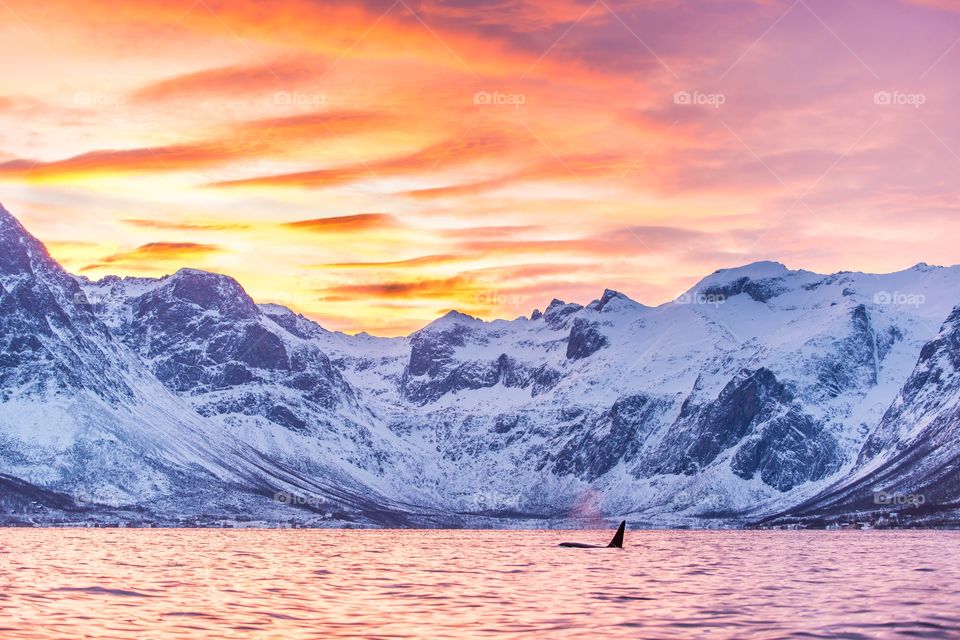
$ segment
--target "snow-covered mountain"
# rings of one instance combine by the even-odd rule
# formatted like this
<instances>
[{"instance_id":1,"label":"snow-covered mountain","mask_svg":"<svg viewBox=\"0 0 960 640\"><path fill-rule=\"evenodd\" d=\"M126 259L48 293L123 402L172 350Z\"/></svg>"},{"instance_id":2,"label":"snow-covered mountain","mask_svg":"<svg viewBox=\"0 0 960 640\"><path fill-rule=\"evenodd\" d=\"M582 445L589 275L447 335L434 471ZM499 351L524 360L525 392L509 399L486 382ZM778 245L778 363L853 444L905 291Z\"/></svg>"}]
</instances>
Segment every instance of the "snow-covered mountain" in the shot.
<instances>
[{"instance_id":1,"label":"snow-covered mountain","mask_svg":"<svg viewBox=\"0 0 960 640\"><path fill-rule=\"evenodd\" d=\"M5 209L0 207L0 478L3 512L28 517L87 518L99 512L122 513L132 517L184 519L204 514L285 516L290 506L274 500L275 495L312 498L298 507L310 513L332 511L377 522L404 522L389 514L404 512L370 484L341 469L347 446L333 453L316 438L299 437L291 428L255 429L258 411L282 422L290 417L270 402L299 385L306 388L296 399L305 406L334 406L333 393L356 408L347 387L316 348L292 348L286 366L279 343L266 339L247 346L261 313L236 284L224 277L187 271L158 283L129 279L124 290L144 289L135 311L157 322L157 331L130 329L133 309L111 304L104 297L110 283L84 291L79 280L66 273ZM252 416L249 422L216 419L230 411L227 387L239 388L244 362L261 375L262 399L238 389L235 400L247 403L236 414ZM362 439L350 434L364 456L375 455ZM335 427L349 429L348 412L342 411ZM217 360L237 363L235 368L217 366ZM218 324L229 317L238 320L235 324ZM287 464L287 458L300 458L298 465ZM319 419L309 429L324 429ZM392 451L396 455L403 450L400 442ZM280 443L270 441L280 431Z\"/></svg>"},{"instance_id":2,"label":"snow-covered mountain","mask_svg":"<svg viewBox=\"0 0 960 640\"><path fill-rule=\"evenodd\" d=\"M557 300L526 318L486 322L453 311L408 337L391 339L331 332L282 306L257 304L230 277L189 269L158 279L110 277L94 282L66 274L8 212L0 207L0 494L0 511L15 512L40 503L60 517L89 517L90 508L71 512L72 496L89 496L95 508L139 510L155 518L237 516L310 520L333 511L334 519L409 524L476 522L481 518L560 519L587 513L618 515L653 524L694 524L750 520L817 502L839 487L894 464L906 488L928 479L943 489L940 501L956 500L958 489L929 471L956 460L957 359L960 355L960 268L918 266L892 275L842 273L826 276L766 262L715 272L672 303L650 308L609 289L587 306Z\"/></svg>"}]
</instances>

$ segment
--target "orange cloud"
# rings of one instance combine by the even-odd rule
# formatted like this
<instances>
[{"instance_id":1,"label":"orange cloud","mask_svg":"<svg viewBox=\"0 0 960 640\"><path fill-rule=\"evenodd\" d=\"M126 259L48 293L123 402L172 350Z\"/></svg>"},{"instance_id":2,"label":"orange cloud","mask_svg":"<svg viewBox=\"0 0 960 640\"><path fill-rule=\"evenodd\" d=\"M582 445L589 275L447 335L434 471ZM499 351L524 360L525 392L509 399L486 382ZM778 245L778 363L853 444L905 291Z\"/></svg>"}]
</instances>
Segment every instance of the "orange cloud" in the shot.
<instances>
[{"instance_id":1,"label":"orange cloud","mask_svg":"<svg viewBox=\"0 0 960 640\"><path fill-rule=\"evenodd\" d=\"M141 246L129 251L118 253L105 257L98 263L88 265L81 271L89 271L110 266L122 266L126 268L155 269L158 263L183 262L203 258L211 254L221 252L221 248L216 245L192 243L162 242L153 242Z\"/></svg>"},{"instance_id":2,"label":"orange cloud","mask_svg":"<svg viewBox=\"0 0 960 640\"><path fill-rule=\"evenodd\" d=\"M337 301L354 300L358 297L400 299L405 298L428 299L455 299L467 292L475 290L469 277L461 275L455 277L440 279L420 279L412 281L393 281L364 284L351 284L326 287L319 292L322 296L321 300L330 302Z\"/></svg>"},{"instance_id":3,"label":"orange cloud","mask_svg":"<svg viewBox=\"0 0 960 640\"><path fill-rule=\"evenodd\" d=\"M598 294L596 283L582 283L577 279L596 274L596 264L521 264L465 271L449 277L422 277L409 279L389 276L375 281L349 284L333 284L316 290L320 295L319 302L325 305L342 305L356 308L387 309L417 314L428 313L425 320L433 319L434 315L454 309L482 317L488 317L491 313L515 315L527 313L534 308L535 302L546 303L552 296L575 292L581 297ZM438 311L428 305L431 300L445 304L444 310ZM549 295L543 293L545 286L551 290Z\"/></svg>"},{"instance_id":4,"label":"orange cloud","mask_svg":"<svg viewBox=\"0 0 960 640\"><path fill-rule=\"evenodd\" d=\"M304 146L328 138L373 131L391 121L391 117L376 113L355 111L328 111L282 116L275 118L244 121L224 127L220 137L183 144L115 150L95 150L60 160L46 161L18 158L0 163L0 178L38 182L81 179L85 177L148 173L166 173L218 167L252 158L292 155Z\"/></svg>"},{"instance_id":5,"label":"orange cloud","mask_svg":"<svg viewBox=\"0 0 960 640\"><path fill-rule=\"evenodd\" d=\"M268 64L240 65L208 69L180 75L154 82L135 91L130 98L134 101L148 103L179 99L194 99L207 96L218 98L224 96L247 95L254 93L271 91L280 92L293 86L297 86L319 77L324 68L321 63L299 60L279 60Z\"/></svg>"},{"instance_id":6,"label":"orange cloud","mask_svg":"<svg viewBox=\"0 0 960 640\"><path fill-rule=\"evenodd\" d=\"M285 223L284 227L304 231L330 233L347 233L378 228L397 226L398 222L392 215L380 213L366 213L353 215L311 219Z\"/></svg>"},{"instance_id":7,"label":"orange cloud","mask_svg":"<svg viewBox=\"0 0 960 640\"><path fill-rule=\"evenodd\" d=\"M28 181L44 182L48 180L99 175L162 172L209 167L220 164L233 157L230 152L219 146L174 145L169 146L119 150L94 151L57 161L47 162L19 159L0 163L0 178L13 178Z\"/></svg>"},{"instance_id":8,"label":"orange cloud","mask_svg":"<svg viewBox=\"0 0 960 640\"><path fill-rule=\"evenodd\" d=\"M469 21L479 25L495 26L509 24L513 29L523 32L535 32L558 25L570 25L602 14L599 7L592 8L587 4L573 0L551 0L547 11L541 3L521 0L496 0L482 3L483 11L478 11L477 6L471 3L424 3L420 9L425 16Z\"/></svg>"},{"instance_id":9,"label":"orange cloud","mask_svg":"<svg viewBox=\"0 0 960 640\"><path fill-rule=\"evenodd\" d=\"M523 145L517 137L508 131L489 132L467 135L428 146L412 153L376 161L364 162L325 169L261 176L243 179L217 182L210 186L224 187L257 186L314 188L329 187L347 184L366 178L410 175L417 176L441 166L460 165L481 160L487 160L505 155L512 149Z\"/></svg>"},{"instance_id":10,"label":"orange cloud","mask_svg":"<svg viewBox=\"0 0 960 640\"><path fill-rule=\"evenodd\" d=\"M176 231L211 231L244 230L249 229L251 225L234 223L206 223L174 222L161 220L147 219L125 219L122 222L131 226L142 228Z\"/></svg>"},{"instance_id":11,"label":"orange cloud","mask_svg":"<svg viewBox=\"0 0 960 640\"><path fill-rule=\"evenodd\" d=\"M237 144L248 148L252 145L256 147L266 146L275 151L291 152L291 145L298 145L325 140L334 136L338 137L377 132L387 128L405 125L407 119L398 114L379 111L343 109L324 109L300 114L284 114L277 117L262 118L237 123L230 128L225 137Z\"/></svg>"},{"instance_id":12,"label":"orange cloud","mask_svg":"<svg viewBox=\"0 0 960 640\"><path fill-rule=\"evenodd\" d=\"M116 0L94 0L85 4L81 22L91 28L112 28L131 40L142 39L145 31L161 38L167 30L219 37L234 35L246 41L296 48L332 58L334 66L347 50L352 58L367 60L393 60L399 51L425 65L490 77L528 72L537 77L555 77L560 74L594 83L598 75L561 49L548 56L543 55L551 43L573 24L611 23L615 19L602 5L579 7L571 0L547 7L531 2L502 3L494 10L463 5L462 9L420 7L418 3L316 3L309 0L276 0L268 4L222 0L208 0L200 6L185 0L143 0L135 6ZM64 0L51 0L47 15L58 15L65 20L76 16L76 6ZM527 31L556 29L553 39L542 44L529 42ZM32 13L29 2L12 0L20 16ZM477 30L486 23L491 28Z\"/></svg>"},{"instance_id":13,"label":"orange cloud","mask_svg":"<svg viewBox=\"0 0 960 640\"><path fill-rule=\"evenodd\" d=\"M3 31L5 45L18 56L0 97L0 178L39 237L88 243L55 247L65 264L148 274L199 259L238 278L259 300L272 295L315 316L336 318L339 328L417 327L441 307L464 307L490 318L512 310L489 291L532 296L594 295L602 285L645 292L654 303L706 272L759 258L774 258L814 270L892 270L918 261L956 263L957 195L954 178L960 134L951 105L957 104L958 20L952 0L903 0L872 5L868 32L856 13L776 0L734 2L511 0L432 2L277 0L88 0L2 0L20 18ZM140 249L111 254L147 241L152 230L171 234L165 240L197 240L232 251ZM922 108L874 105L874 91L923 93ZM675 101L675 92L724 94L722 108ZM76 101L75 92L99 95L127 98L108 109ZM477 92L523 95L522 104L473 101ZM316 288L366 286L318 304ZM329 212L391 212L340 216ZM292 99L297 91L320 101Z\"/></svg>"}]
</instances>

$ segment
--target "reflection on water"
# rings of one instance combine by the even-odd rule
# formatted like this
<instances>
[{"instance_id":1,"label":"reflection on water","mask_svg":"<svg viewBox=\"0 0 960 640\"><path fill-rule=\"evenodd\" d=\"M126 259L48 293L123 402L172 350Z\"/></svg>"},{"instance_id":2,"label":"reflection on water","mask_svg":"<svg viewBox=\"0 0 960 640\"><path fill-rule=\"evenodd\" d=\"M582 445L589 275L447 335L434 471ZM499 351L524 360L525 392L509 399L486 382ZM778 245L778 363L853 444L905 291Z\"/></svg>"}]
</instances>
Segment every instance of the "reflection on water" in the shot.
<instances>
[{"instance_id":1,"label":"reflection on water","mask_svg":"<svg viewBox=\"0 0 960 640\"><path fill-rule=\"evenodd\" d=\"M0 529L0 638L176 638L467 637L531 635L538 637L712 638L811 638L960 637L960 535L950 532L630 532L625 549L560 549L557 542L572 539L606 544L611 532L204 530L72 530Z\"/></svg>"}]
</instances>

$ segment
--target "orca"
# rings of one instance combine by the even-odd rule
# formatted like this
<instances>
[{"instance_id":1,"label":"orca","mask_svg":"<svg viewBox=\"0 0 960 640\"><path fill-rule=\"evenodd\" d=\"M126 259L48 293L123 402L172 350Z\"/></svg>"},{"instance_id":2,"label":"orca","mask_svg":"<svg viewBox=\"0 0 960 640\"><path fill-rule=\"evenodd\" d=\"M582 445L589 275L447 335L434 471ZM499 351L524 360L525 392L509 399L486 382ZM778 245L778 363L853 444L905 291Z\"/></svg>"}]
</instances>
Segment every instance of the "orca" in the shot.
<instances>
[{"instance_id":1,"label":"orca","mask_svg":"<svg viewBox=\"0 0 960 640\"><path fill-rule=\"evenodd\" d=\"M625 520L620 523L618 530L609 544L605 547L601 545L596 545L584 543L572 542L568 542L560 543L559 547L578 548L621 548L623 547L626 522Z\"/></svg>"}]
</instances>

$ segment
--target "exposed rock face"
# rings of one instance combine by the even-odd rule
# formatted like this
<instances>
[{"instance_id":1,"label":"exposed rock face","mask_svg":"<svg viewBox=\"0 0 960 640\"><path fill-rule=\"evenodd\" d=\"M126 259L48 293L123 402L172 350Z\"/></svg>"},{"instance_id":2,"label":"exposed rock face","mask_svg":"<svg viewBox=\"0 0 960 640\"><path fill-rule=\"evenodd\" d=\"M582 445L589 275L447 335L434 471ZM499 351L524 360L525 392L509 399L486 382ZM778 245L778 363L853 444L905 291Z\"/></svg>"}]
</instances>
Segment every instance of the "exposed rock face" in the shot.
<instances>
[{"instance_id":1,"label":"exposed rock face","mask_svg":"<svg viewBox=\"0 0 960 640\"><path fill-rule=\"evenodd\" d=\"M714 463L725 451L730 454L730 469L739 477L749 481L758 475L764 483L780 491L787 491L803 483L821 479L838 470L843 462L842 453L833 436L813 417L805 413L788 387L779 381L769 369L761 368L754 371L742 371L724 387L716 399L704 404L697 404L689 398L682 406L679 417L662 445L646 463L650 472L693 475Z\"/></svg>"},{"instance_id":2,"label":"exposed rock face","mask_svg":"<svg viewBox=\"0 0 960 640\"><path fill-rule=\"evenodd\" d=\"M764 483L781 491L788 491L807 482L819 480L836 472L843 461L842 452L834 437L814 419L795 408L789 408L785 415L777 416L762 426L743 442L732 459L731 468L739 477L749 480L758 475Z\"/></svg>"},{"instance_id":3,"label":"exposed rock face","mask_svg":"<svg viewBox=\"0 0 960 640\"><path fill-rule=\"evenodd\" d=\"M575 360L588 357L609 343L596 324L580 318L576 318L571 327L567 345L566 355L567 359Z\"/></svg>"},{"instance_id":4,"label":"exposed rock face","mask_svg":"<svg viewBox=\"0 0 960 640\"><path fill-rule=\"evenodd\" d=\"M819 359L816 364L818 381L826 396L833 398L853 389L876 385L880 364L879 338L875 332L865 305L861 304L854 308L850 317L850 331L848 335L834 341L832 348Z\"/></svg>"},{"instance_id":5,"label":"exposed rock face","mask_svg":"<svg viewBox=\"0 0 960 640\"><path fill-rule=\"evenodd\" d=\"M726 385L715 400L698 406L690 399L684 402L677 422L661 449L662 462L650 461L657 473L680 473L691 475L714 461L719 454L741 441L756 424L770 420L793 399L789 392L768 369L762 368L755 371L743 371Z\"/></svg>"},{"instance_id":6,"label":"exposed rock face","mask_svg":"<svg viewBox=\"0 0 960 640\"><path fill-rule=\"evenodd\" d=\"M784 292L781 284L777 278L754 280L748 277L743 277L723 285L715 285L703 289L701 293L705 296L718 300L725 300L741 294L745 294L755 301L764 303Z\"/></svg>"},{"instance_id":7,"label":"exposed rock face","mask_svg":"<svg viewBox=\"0 0 960 640\"><path fill-rule=\"evenodd\" d=\"M457 356L458 350L473 345L488 346L490 342L477 319L453 312L411 337L410 356L403 383L404 397L420 405L435 401L449 394L467 390L476 390L500 385L511 388L530 388L532 395L537 395L555 384L561 375L547 365L532 367L518 361L505 353L493 354L485 358L464 359Z\"/></svg>"},{"instance_id":8,"label":"exposed rock face","mask_svg":"<svg viewBox=\"0 0 960 640\"><path fill-rule=\"evenodd\" d=\"M635 395L622 398L615 402L612 407L591 424L583 424L557 454L553 466L554 472L562 475L571 474L588 481L596 480L608 472L621 462L630 463L636 458L646 437L655 428L657 415L666 408L663 403L644 395Z\"/></svg>"},{"instance_id":9,"label":"exposed rock face","mask_svg":"<svg viewBox=\"0 0 960 640\"><path fill-rule=\"evenodd\" d=\"M541 316L549 327L555 329L563 327L572 316L584 308L580 305L575 303L566 303L557 299L553 299Z\"/></svg>"}]
</instances>

